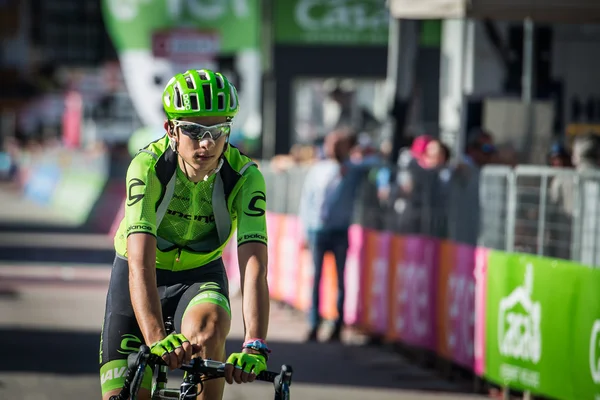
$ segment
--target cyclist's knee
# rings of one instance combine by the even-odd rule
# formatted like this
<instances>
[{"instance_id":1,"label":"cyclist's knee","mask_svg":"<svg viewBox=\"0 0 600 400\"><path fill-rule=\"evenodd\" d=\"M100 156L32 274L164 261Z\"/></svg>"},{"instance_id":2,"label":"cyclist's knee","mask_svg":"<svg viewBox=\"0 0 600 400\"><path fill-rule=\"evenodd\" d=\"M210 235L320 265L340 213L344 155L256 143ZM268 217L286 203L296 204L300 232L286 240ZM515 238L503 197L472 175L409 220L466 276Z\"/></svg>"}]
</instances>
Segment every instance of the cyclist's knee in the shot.
<instances>
[{"instance_id":1,"label":"cyclist's knee","mask_svg":"<svg viewBox=\"0 0 600 400\"><path fill-rule=\"evenodd\" d=\"M191 343L200 345L202 349L201 356L215 359L222 355L230 327L230 318L228 312L224 308L214 304L208 303L199 304L189 309L182 322L182 333L189 339Z\"/></svg>"}]
</instances>

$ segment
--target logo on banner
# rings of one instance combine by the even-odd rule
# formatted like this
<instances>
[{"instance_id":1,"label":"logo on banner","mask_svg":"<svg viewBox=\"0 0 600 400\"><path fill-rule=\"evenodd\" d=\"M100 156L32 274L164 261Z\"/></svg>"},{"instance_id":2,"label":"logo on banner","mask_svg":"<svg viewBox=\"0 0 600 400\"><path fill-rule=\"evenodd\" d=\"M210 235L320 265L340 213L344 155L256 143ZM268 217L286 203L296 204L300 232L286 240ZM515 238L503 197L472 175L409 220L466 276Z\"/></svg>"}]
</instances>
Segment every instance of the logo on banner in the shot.
<instances>
[{"instance_id":1,"label":"logo on banner","mask_svg":"<svg viewBox=\"0 0 600 400\"><path fill-rule=\"evenodd\" d=\"M600 320L596 320L593 326L590 339L589 358L590 373L595 384L600 384L600 353L598 350L600 346Z\"/></svg>"},{"instance_id":2,"label":"logo on banner","mask_svg":"<svg viewBox=\"0 0 600 400\"><path fill-rule=\"evenodd\" d=\"M370 314L371 324L375 325L380 323L380 321L387 315L386 302L387 284L388 260L383 258L377 258L374 263L374 273L375 273L372 291L374 303L371 305Z\"/></svg>"},{"instance_id":3,"label":"logo on banner","mask_svg":"<svg viewBox=\"0 0 600 400\"><path fill-rule=\"evenodd\" d=\"M498 341L500 353L505 357L536 364L540 361L542 353L541 320L541 304L532 300L534 272L533 266L530 262L526 267L523 285L517 287L506 297L500 301L498 317ZM539 386L539 373L516 366L504 364L500 367L503 379L514 381L518 380L527 385L535 387Z\"/></svg>"},{"instance_id":4,"label":"logo on banner","mask_svg":"<svg viewBox=\"0 0 600 400\"><path fill-rule=\"evenodd\" d=\"M184 17L188 13L198 20L205 21L216 21L229 15L233 15L237 18L242 18L247 17L250 13L250 5L248 0L232 0L228 1L222 0L168 0L167 5L168 11L172 18L177 19Z\"/></svg>"},{"instance_id":5,"label":"logo on banner","mask_svg":"<svg viewBox=\"0 0 600 400\"><path fill-rule=\"evenodd\" d=\"M403 313L398 319L399 328L403 330L407 324L411 328L413 333L420 338L425 337L428 333L429 286L428 275L427 269L423 264L410 263L403 268L399 268L402 287L400 295L400 301L402 305L402 310L408 310L408 313Z\"/></svg>"},{"instance_id":6,"label":"logo on banner","mask_svg":"<svg viewBox=\"0 0 600 400\"><path fill-rule=\"evenodd\" d=\"M189 28L178 28L165 30L155 31L152 35L152 49L154 57L169 59L174 63L183 65L187 64L201 64L204 62L211 62L220 50L220 34L216 31L204 30Z\"/></svg>"},{"instance_id":7,"label":"logo on banner","mask_svg":"<svg viewBox=\"0 0 600 400\"><path fill-rule=\"evenodd\" d=\"M345 0L333 2L325 2L317 0L301 0L297 2L294 12L295 18L298 25L304 29L310 31L327 30L336 31L342 29L359 32L372 31L377 31L388 25L389 15L387 8L383 1L367 1Z\"/></svg>"},{"instance_id":8,"label":"logo on banner","mask_svg":"<svg viewBox=\"0 0 600 400\"><path fill-rule=\"evenodd\" d=\"M475 285L474 281L466 277L451 273L448 281L449 311L449 321L458 321L460 324L458 330L450 329L447 338L448 347L454 351L458 349L462 349L468 358L473 356L475 313L474 307Z\"/></svg>"}]
</instances>

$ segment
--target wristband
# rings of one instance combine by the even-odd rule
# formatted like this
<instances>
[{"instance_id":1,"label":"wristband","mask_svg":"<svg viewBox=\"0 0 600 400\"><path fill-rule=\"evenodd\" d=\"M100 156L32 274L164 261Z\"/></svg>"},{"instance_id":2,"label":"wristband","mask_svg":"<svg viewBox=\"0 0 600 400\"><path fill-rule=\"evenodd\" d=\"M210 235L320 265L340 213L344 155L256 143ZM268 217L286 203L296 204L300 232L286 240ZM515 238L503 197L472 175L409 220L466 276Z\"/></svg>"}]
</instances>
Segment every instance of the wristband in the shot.
<instances>
[{"instance_id":1,"label":"wristband","mask_svg":"<svg viewBox=\"0 0 600 400\"><path fill-rule=\"evenodd\" d=\"M271 351L268 347L266 343L263 339L251 339L245 342L244 341L242 348L245 349L250 349L258 352L265 357L266 360L268 360L268 354L272 352Z\"/></svg>"}]
</instances>

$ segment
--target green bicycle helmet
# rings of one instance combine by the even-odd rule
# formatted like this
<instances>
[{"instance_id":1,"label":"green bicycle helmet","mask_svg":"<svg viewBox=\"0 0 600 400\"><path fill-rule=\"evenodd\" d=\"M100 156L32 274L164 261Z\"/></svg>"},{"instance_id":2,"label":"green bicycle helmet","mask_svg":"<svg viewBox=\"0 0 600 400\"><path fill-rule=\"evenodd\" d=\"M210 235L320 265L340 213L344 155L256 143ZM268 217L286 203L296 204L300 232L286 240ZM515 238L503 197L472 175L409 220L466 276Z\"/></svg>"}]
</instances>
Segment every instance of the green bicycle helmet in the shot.
<instances>
[{"instance_id":1,"label":"green bicycle helmet","mask_svg":"<svg viewBox=\"0 0 600 400\"><path fill-rule=\"evenodd\" d=\"M182 117L222 116L232 118L237 114L239 108L237 91L233 84L229 82L227 78L220 73L205 69L200 70L189 70L184 73L175 75L167 84L163 93L163 106L168 119L176 119Z\"/></svg>"}]
</instances>

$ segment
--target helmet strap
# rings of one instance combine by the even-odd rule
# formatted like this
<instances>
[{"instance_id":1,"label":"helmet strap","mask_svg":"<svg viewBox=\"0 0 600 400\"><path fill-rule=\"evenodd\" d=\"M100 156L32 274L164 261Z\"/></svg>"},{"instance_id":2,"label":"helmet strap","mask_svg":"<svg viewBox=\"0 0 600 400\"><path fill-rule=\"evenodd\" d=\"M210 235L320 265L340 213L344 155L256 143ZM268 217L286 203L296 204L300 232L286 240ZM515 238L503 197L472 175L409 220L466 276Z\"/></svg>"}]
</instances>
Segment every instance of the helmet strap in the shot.
<instances>
[{"instance_id":1,"label":"helmet strap","mask_svg":"<svg viewBox=\"0 0 600 400\"><path fill-rule=\"evenodd\" d=\"M178 154L178 150L177 149L178 145L178 141L176 138L176 133L174 127L169 120L169 129L168 133L170 133L169 138L169 145L174 153Z\"/></svg>"},{"instance_id":2,"label":"helmet strap","mask_svg":"<svg viewBox=\"0 0 600 400\"><path fill-rule=\"evenodd\" d=\"M217 167L210 172L211 173L205 175L204 180L205 182L211 176L218 173L222 167L224 163L225 157L224 155L227 148L229 144L229 134L226 139L226 142L224 146L223 151L220 157L219 156L219 161Z\"/></svg>"}]
</instances>

